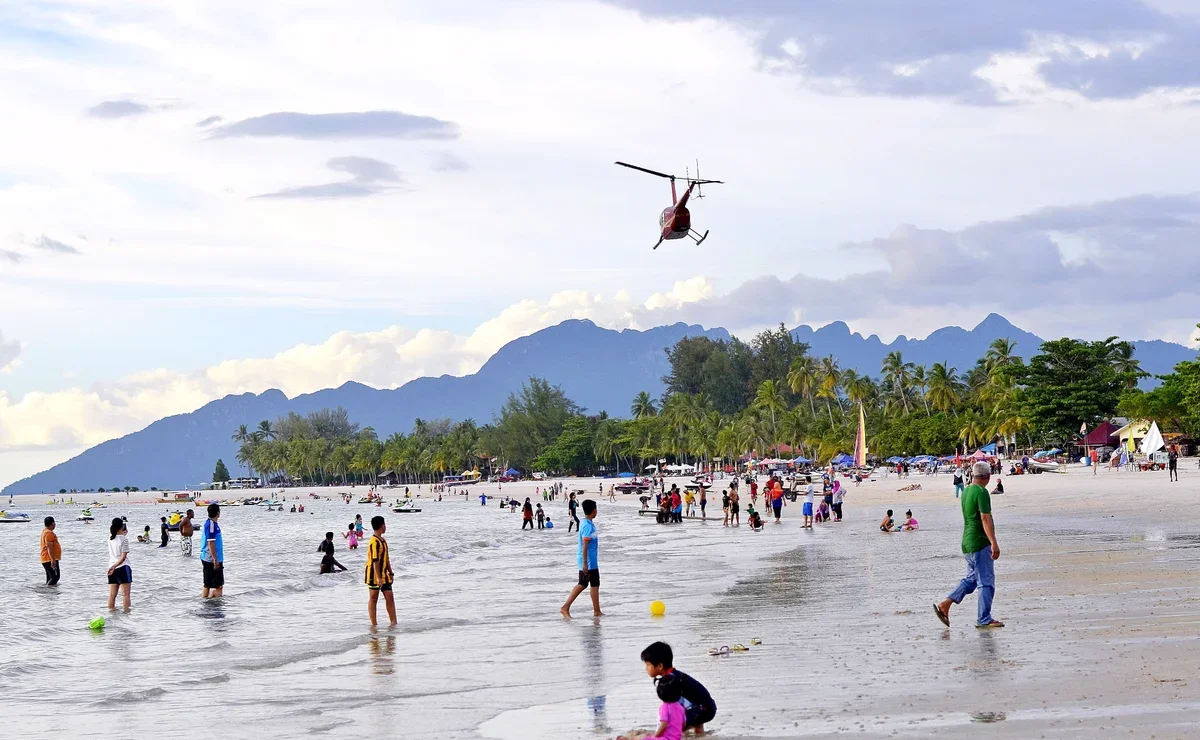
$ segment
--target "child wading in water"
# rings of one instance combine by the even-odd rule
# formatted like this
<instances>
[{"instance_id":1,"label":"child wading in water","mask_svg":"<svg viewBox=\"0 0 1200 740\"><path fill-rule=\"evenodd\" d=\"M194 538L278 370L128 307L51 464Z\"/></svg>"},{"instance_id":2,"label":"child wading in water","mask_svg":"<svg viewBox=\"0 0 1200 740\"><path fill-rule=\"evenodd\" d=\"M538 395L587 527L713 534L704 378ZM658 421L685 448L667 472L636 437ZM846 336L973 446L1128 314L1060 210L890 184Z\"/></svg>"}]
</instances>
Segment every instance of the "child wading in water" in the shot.
<instances>
[{"instance_id":1,"label":"child wading in water","mask_svg":"<svg viewBox=\"0 0 1200 740\"><path fill-rule=\"evenodd\" d=\"M109 610L116 610L115 602L119 591L121 593L124 610L129 612L130 606L130 592L132 580L132 572L128 561L129 549L126 524L122 518L113 518L110 527L110 539L108 543L109 558L109 565L107 573L109 588L108 606Z\"/></svg>"},{"instance_id":2,"label":"child wading in water","mask_svg":"<svg viewBox=\"0 0 1200 740\"><path fill-rule=\"evenodd\" d=\"M333 541L334 533L331 531L326 533L325 538L319 545L317 551L323 553L323 556L320 568L320 573L324 574L334 572L335 567L345 572L346 568L337 561L334 556L334 546Z\"/></svg>"},{"instance_id":3,"label":"child wading in water","mask_svg":"<svg viewBox=\"0 0 1200 740\"><path fill-rule=\"evenodd\" d=\"M596 501L587 498L582 505L584 519L578 533L579 537L579 545L577 558L578 570L578 583L572 590L560 611L565 618L571 619L570 609L572 605L585 588L589 588L595 617L604 616L600 609L599 596L600 574L598 566L598 533L594 522L597 512Z\"/></svg>"},{"instance_id":4,"label":"child wading in water","mask_svg":"<svg viewBox=\"0 0 1200 740\"><path fill-rule=\"evenodd\" d=\"M348 545L349 549L353 550L358 548L358 536L355 529L355 525L352 521L348 527L348 531L343 535L348 541Z\"/></svg>"},{"instance_id":5,"label":"child wading in water","mask_svg":"<svg viewBox=\"0 0 1200 740\"><path fill-rule=\"evenodd\" d=\"M387 543L383 536L387 532L384 517L376 516L371 519L371 525L374 532L368 543L368 552L365 567L365 582L369 590L368 609L371 625L377 626L377 603L380 593L383 593L390 625L397 625L397 620L392 587L394 576L390 563Z\"/></svg>"},{"instance_id":6,"label":"child wading in water","mask_svg":"<svg viewBox=\"0 0 1200 740\"><path fill-rule=\"evenodd\" d=\"M712 721L715 717L717 706L710 693L700 682L688 675L675 669L673 665L673 652L669 644L662 642L655 642L648 646L641 654L647 673L661 687L664 681L678 685L678 700L684 711L684 720L681 728L674 734L670 734L670 725L664 731L662 710L660 710L660 724L658 732L654 737L679 738L683 730L692 728L698 736L704 734L704 725ZM665 704L669 701L659 693Z\"/></svg>"}]
</instances>

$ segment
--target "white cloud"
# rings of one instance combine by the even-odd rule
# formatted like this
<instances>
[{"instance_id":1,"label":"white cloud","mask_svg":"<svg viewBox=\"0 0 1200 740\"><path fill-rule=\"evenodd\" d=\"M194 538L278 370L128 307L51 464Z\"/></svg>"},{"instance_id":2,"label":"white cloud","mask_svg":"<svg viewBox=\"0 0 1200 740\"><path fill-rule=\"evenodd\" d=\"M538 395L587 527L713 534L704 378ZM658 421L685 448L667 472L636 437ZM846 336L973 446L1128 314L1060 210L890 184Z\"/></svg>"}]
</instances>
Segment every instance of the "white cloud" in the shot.
<instances>
[{"instance_id":1,"label":"white cloud","mask_svg":"<svg viewBox=\"0 0 1200 740\"><path fill-rule=\"evenodd\" d=\"M19 363L9 362L0 409L0 445L87 445L228 392L282 386L292 394L353 379L389 387L417 374L470 371L510 338L571 317L637 329L679 319L744 332L779 322L845 320L859 330L916 334L996 307L1031 330L1187 338L1193 296L1175 281L1194 271L1190 247L1158 237L1166 256L1132 257L1145 231L1122 226L1071 229L1057 258L1040 229L1013 221L1048 205L1105 202L1092 217L1134 194L1196 191L1200 106L1186 105L1196 47L1181 50L1197 19L1186 0L1153 0L1164 12L1189 14L1156 42L1157 15L1127 34L1115 0L1107 0L1090 35L1080 1L1042 21L1044 3L1007 4L998 24L967 7L942 36L923 35L941 1L917 15L880 0L865 22L835 3L524 0L517 2L264 2L128 0L118 10L94 0L24 0L4 9L8 43L0 45L0 141L19 141L0 161L0 234L50 235L39 249L26 239L0 244L0 311L6 331L26 343ZM673 172L699 157L707 174L728 181L692 207L695 225L712 233L703 245L672 243L650 252L667 185L611 166L615 158ZM286 186L327 183L299 194L341 194L372 170L342 168L350 183L331 183L327 163L376 160L404 173L403 197L250 199ZM452 123L458 138L414 141L399 136L344 139L364 122L313 117L356 111L399 111ZM211 138L219 125L282 111L301 111L307 117L268 118L270 132L304 135ZM998 278L983 289L951 278L978 252ZM114 99L142 101L152 113L100 119L84 111ZM254 354L222 342L263 335L265 357L214 364L211 358ZM964 87L1010 103L983 107L954 103ZM1132 281L1121 268L1134 259L1171 265ZM1105 90L1086 89L1063 73L1107 79ZM337 137L298 130L334 122ZM390 330L333 334L334 329L390 325ZM970 225L1007 223L997 234ZM129 376L131 368L176 368Z\"/></svg>"},{"instance_id":2,"label":"white cloud","mask_svg":"<svg viewBox=\"0 0 1200 740\"><path fill-rule=\"evenodd\" d=\"M0 331L0 373L9 368L17 359L21 352L22 348L21 344L15 340L5 342L3 331Z\"/></svg>"}]
</instances>

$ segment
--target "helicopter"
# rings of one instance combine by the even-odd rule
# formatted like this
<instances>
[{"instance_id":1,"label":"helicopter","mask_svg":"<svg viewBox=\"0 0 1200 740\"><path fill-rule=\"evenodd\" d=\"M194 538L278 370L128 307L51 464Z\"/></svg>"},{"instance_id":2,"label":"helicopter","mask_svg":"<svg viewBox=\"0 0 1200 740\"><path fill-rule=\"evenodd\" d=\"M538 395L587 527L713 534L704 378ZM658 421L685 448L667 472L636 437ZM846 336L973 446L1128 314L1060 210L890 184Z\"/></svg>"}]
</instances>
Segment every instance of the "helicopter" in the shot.
<instances>
[{"instance_id":1,"label":"helicopter","mask_svg":"<svg viewBox=\"0 0 1200 740\"><path fill-rule=\"evenodd\" d=\"M703 198L700 186L707 184L725 184L720 180L699 179L699 167L697 162L697 178L691 178L687 173L681 178L617 160L614 164L670 180L671 188L672 205L662 211L659 221L661 231L659 239L652 249L657 249L664 240L672 240L690 236L698 246L709 236L707 230L702 234L691 228L690 212L686 206L694 188L697 200ZM676 179L684 180L689 184L681 197L676 196Z\"/></svg>"}]
</instances>

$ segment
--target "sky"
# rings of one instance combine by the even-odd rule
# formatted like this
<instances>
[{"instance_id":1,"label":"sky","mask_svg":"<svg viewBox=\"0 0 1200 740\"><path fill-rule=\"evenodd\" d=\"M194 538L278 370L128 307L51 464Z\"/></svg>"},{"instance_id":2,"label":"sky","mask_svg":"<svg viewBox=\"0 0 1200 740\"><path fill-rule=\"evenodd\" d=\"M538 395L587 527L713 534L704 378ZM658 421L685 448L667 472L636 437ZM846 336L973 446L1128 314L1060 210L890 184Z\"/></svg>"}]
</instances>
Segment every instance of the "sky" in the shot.
<instances>
[{"instance_id":1,"label":"sky","mask_svg":"<svg viewBox=\"0 0 1200 740\"><path fill-rule=\"evenodd\" d=\"M922 336L944 325L972 326L993 310L1038 335L1195 341L1200 312L1200 43L1200 6L1188 0L930 0L901 4L885 0L459 0L422 1L7 0L0 10L0 311L0 486L168 415L190 411L224 394L279 388L291 396L352 380L390 388L422 375L473 372L505 342L572 317L624 329L684 321L746 334L777 323L821 325L840 319L864 334ZM670 202L666 182L611 164L616 160L719 179L691 209L706 242L673 241L653 251L659 211Z\"/></svg>"}]
</instances>

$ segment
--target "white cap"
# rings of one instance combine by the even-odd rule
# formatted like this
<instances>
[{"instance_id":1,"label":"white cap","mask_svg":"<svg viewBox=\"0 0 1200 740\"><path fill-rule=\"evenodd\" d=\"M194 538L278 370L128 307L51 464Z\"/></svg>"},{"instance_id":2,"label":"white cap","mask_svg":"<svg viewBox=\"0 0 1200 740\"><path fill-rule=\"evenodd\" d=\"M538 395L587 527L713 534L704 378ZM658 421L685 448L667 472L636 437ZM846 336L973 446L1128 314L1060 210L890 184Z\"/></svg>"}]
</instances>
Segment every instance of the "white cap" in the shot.
<instances>
[{"instance_id":1,"label":"white cap","mask_svg":"<svg viewBox=\"0 0 1200 740\"><path fill-rule=\"evenodd\" d=\"M989 463L982 461L978 461L972 467L972 471L973 477L990 477L992 471Z\"/></svg>"}]
</instances>

